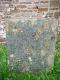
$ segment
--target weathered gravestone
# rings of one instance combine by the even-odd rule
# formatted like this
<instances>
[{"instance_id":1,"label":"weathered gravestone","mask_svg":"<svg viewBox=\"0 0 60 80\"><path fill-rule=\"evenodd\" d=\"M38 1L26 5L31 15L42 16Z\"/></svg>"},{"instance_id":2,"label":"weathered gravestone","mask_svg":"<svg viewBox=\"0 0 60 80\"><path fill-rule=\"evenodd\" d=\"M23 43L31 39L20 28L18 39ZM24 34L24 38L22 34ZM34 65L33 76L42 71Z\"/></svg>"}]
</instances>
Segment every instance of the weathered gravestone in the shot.
<instances>
[{"instance_id":1,"label":"weathered gravestone","mask_svg":"<svg viewBox=\"0 0 60 80\"><path fill-rule=\"evenodd\" d=\"M35 19L29 19L23 20L18 18L16 19L8 19L7 22L8 23L7 28L7 40L9 55L9 62L10 68L11 70L22 71L37 70L47 68L53 65L54 63L54 54L56 39L56 30L55 32L57 25L57 20L53 19L55 18L51 18Z\"/></svg>"}]
</instances>

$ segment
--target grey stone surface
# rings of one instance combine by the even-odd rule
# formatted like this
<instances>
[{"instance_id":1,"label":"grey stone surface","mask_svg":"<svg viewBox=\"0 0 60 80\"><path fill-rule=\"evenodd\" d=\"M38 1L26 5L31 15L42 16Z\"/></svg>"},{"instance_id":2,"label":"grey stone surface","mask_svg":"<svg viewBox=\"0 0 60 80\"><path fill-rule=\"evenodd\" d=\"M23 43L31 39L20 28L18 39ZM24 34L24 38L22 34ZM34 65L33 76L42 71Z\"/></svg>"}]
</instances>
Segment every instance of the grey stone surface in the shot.
<instances>
[{"instance_id":1,"label":"grey stone surface","mask_svg":"<svg viewBox=\"0 0 60 80\"><path fill-rule=\"evenodd\" d=\"M54 64L54 54L56 39L56 34L57 20L56 20L53 18L49 18L45 19L46 18L42 19L32 19L28 20L30 19L22 20L21 19L15 20L7 20L8 25L7 28L7 40L9 55L8 54L9 58L9 62L10 68L12 70L22 71L23 73L23 71L36 70L42 69L50 67Z\"/></svg>"}]
</instances>

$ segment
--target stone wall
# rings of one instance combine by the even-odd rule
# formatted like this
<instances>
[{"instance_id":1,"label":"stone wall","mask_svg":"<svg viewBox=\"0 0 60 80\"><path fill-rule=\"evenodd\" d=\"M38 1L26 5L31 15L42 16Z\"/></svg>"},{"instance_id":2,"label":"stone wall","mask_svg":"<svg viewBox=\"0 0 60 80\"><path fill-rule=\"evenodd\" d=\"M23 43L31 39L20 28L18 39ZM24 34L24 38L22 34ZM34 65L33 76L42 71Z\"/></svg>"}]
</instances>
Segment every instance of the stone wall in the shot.
<instances>
[{"instance_id":1,"label":"stone wall","mask_svg":"<svg viewBox=\"0 0 60 80\"><path fill-rule=\"evenodd\" d=\"M48 12L49 10L49 13L53 13L58 12L59 8L59 0L32 0L34 1L30 0L0 0L0 12L3 12L8 11L6 12L13 11L15 9L17 9L21 11L19 12L23 11L23 8L25 12L27 10L36 11L34 12L38 11L38 13L41 13L43 11L44 13L44 11ZM6 14L5 12L4 14Z\"/></svg>"}]
</instances>

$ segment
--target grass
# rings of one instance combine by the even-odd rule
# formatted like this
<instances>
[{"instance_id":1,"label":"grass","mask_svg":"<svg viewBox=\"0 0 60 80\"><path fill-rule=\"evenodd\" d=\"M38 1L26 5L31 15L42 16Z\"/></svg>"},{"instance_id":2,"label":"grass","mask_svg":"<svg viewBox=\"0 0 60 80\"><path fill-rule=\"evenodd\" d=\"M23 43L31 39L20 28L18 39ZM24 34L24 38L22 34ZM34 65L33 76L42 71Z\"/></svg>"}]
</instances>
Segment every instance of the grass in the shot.
<instances>
[{"instance_id":1,"label":"grass","mask_svg":"<svg viewBox=\"0 0 60 80\"><path fill-rule=\"evenodd\" d=\"M9 69L8 64L7 66L7 61L8 57L7 59L8 52L7 47L3 45L0 45L0 80L60 80L60 42L57 42L56 45L55 56L55 60L53 68L51 68L48 70L42 71L34 74L31 72L18 73L14 72L10 72Z\"/></svg>"}]
</instances>

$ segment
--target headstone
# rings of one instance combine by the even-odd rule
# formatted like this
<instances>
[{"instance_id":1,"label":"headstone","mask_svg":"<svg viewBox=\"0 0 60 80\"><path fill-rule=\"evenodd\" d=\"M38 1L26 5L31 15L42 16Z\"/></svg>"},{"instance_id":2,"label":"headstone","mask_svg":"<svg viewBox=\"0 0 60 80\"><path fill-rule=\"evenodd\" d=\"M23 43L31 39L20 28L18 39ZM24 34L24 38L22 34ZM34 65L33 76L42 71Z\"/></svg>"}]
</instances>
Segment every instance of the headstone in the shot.
<instances>
[{"instance_id":1,"label":"headstone","mask_svg":"<svg viewBox=\"0 0 60 80\"><path fill-rule=\"evenodd\" d=\"M9 61L10 69L12 70L21 71L19 72L29 71L31 70L32 71L44 69L48 68L52 66L53 66L54 62L54 54L55 48L56 38L56 34L57 20L53 19L55 18L50 18L34 19L25 19L25 20L17 18L16 19L12 18L13 19L8 19L7 22L8 23L7 28L7 40L9 55Z\"/></svg>"}]
</instances>

